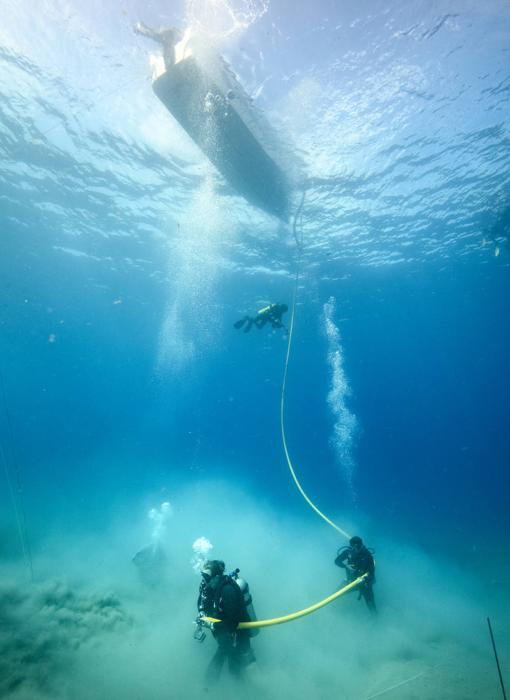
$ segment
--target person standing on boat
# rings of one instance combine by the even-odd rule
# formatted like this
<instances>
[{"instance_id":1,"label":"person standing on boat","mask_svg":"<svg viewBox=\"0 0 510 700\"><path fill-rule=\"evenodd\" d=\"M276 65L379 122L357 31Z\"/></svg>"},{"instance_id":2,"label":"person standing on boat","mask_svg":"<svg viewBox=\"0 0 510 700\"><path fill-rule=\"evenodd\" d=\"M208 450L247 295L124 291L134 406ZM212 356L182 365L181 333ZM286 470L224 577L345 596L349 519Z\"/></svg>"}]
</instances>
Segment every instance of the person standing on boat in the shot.
<instances>
[{"instance_id":1,"label":"person standing on boat","mask_svg":"<svg viewBox=\"0 0 510 700\"><path fill-rule=\"evenodd\" d=\"M174 27L163 28L156 30L150 28L142 22L138 22L134 28L134 32L138 34L146 37L160 44L163 48L163 57L166 70L169 70L176 63L175 48L176 44L181 40L182 36L181 31Z\"/></svg>"}]
</instances>

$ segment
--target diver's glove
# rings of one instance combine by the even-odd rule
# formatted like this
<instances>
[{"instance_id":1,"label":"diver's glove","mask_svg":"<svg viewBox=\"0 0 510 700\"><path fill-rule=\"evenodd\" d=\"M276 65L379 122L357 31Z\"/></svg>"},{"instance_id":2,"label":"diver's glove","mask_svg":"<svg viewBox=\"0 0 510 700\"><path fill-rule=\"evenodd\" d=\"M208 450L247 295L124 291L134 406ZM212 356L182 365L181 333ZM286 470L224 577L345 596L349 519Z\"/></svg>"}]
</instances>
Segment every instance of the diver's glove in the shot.
<instances>
[{"instance_id":1,"label":"diver's glove","mask_svg":"<svg viewBox=\"0 0 510 700\"><path fill-rule=\"evenodd\" d=\"M196 627L193 635L195 640L201 643L205 640L206 636L206 634L202 627L202 625L196 624Z\"/></svg>"}]
</instances>

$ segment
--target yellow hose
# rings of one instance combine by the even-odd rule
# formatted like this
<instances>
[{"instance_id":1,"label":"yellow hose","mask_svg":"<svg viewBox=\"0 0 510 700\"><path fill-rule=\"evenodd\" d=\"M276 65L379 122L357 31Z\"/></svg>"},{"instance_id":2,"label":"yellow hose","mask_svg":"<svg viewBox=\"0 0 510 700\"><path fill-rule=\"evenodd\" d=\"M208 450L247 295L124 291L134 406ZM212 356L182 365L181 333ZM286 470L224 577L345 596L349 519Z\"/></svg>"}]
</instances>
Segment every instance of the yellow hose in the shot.
<instances>
[{"instance_id":1,"label":"yellow hose","mask_svg":"<svg viewBox=\"0 0 510 700\"><path fill-rule=\"evenodd\" d=\"M240 622L237 629L249 629L273 626L289 622L312 613L335 600L351 590L361 583L369 575L365 573L353 581L326 598L319 602L299 611L283 616L271 619L261 620L250 622ZM209 617L201 617L203 621L212 623L221 621L217 619Z\"/></svg>"},{"instance_id":2,"label":"yellow hose","mask_svg":"<svg viewBox=\"0 0 510 700\"><path fill-rule=\"evenodd\" d=\"M293 297L291 318L288 339L287 349L281 395L280 408L280 423L282 442L288 467L295 484L302 496L312 509L327 523L343 536L348 539L352 538L350 534L327 517L312 501L305 492L300 483L294 470L287 446L284 417L285 413L285 400L288 368L292 344L294 325L295 320L302 251L302 241L299 241L297 235L297 222L302 210L306 191L303 191L302 199L294 218L293 228L293 232L298 252Z\"/></svg>"},{"instance_id":3,"label":"yellow hose","mask_svg":"<svg viewBox=\"0 0 510 700\"><path fill-rule=\"evenodd\" d=\"M311 500L307 495L301 485L294 470L287 446L284 417L285 413L285 396L289 361L292 344L293 333L296 310L302 247L302 243L297 239L297 221L304 203L305 191L302 198L294 219L293 231L298 251L298 256L293 297L291 318L281 395L280 410L280 423L282 442L288 467L296 486L305 500L316 513L326 522L346 538L350 539L351 535L327 517ZM239 623L237 629L250 629L273 626L289 622L312 613L340 597L354 588L367 578L369 574L365 573L331 595L319 602L299 611L283 616L270 619ZM200 619L209 623L220 622L218 619L205 616Z\"/></svg>"}]
</instances>

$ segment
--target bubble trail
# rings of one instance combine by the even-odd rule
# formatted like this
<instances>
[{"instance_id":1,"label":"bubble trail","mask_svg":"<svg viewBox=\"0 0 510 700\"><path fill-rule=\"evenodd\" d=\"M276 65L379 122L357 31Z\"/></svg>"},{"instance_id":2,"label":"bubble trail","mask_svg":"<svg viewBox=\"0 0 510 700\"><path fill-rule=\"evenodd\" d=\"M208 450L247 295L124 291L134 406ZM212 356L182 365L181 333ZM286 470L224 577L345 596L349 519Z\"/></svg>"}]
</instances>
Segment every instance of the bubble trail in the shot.
<instances>
[{"instance_id":1,"label":"bubble trail","mask_svg":"<svg viewBox=\"0 0 510 700\"><path fill-rule=\"evenodd\" d=\"M331 381L331 387L326 398L334 419L333 435L331 437L331 444L345 480L350 490L352 498L356 501L356 496L353 485L353 476L356 464L355 463L354 454L359 428L357 417L346 404L351 393L349 382L344 369L344 359L340 331L334 320L336 309L336 301L333 296L323 306L324 328L328 344L328 359Z\"/></svg>"}]
</instances>

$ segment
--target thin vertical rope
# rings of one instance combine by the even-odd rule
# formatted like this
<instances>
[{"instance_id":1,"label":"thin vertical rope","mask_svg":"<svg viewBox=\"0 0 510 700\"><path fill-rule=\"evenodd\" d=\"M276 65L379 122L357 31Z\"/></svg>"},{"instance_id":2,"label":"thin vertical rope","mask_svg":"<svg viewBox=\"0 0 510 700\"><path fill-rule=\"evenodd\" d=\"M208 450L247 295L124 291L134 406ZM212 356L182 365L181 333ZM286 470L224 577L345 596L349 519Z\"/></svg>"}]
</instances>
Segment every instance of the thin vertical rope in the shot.
<instances>
[{"instance_id":1,"label":"thin vertical rope","mask_svg":"<svg viewBox=\"0 0 510 700\"><path fill-rule=\"evenodd\" d=\"M294 217L293 226L293 235L296 243L297 251L296 271L295 274L291 317L281 394L280 409L280 425L282 442L288 467L295 484L302 496L308 504L322 519L343 536L347 539L350 539L351 535L325 515L313 502L307 495L298 479L289 454L286 437L285 426L285 405L288 370L293 338L297 303L300 274L302 260L303 242L303 231L302 216L306 192L304 188L299 206ZM298 234L298 228L300 232L300 237Z\"/></svg>"}]
</instances>

